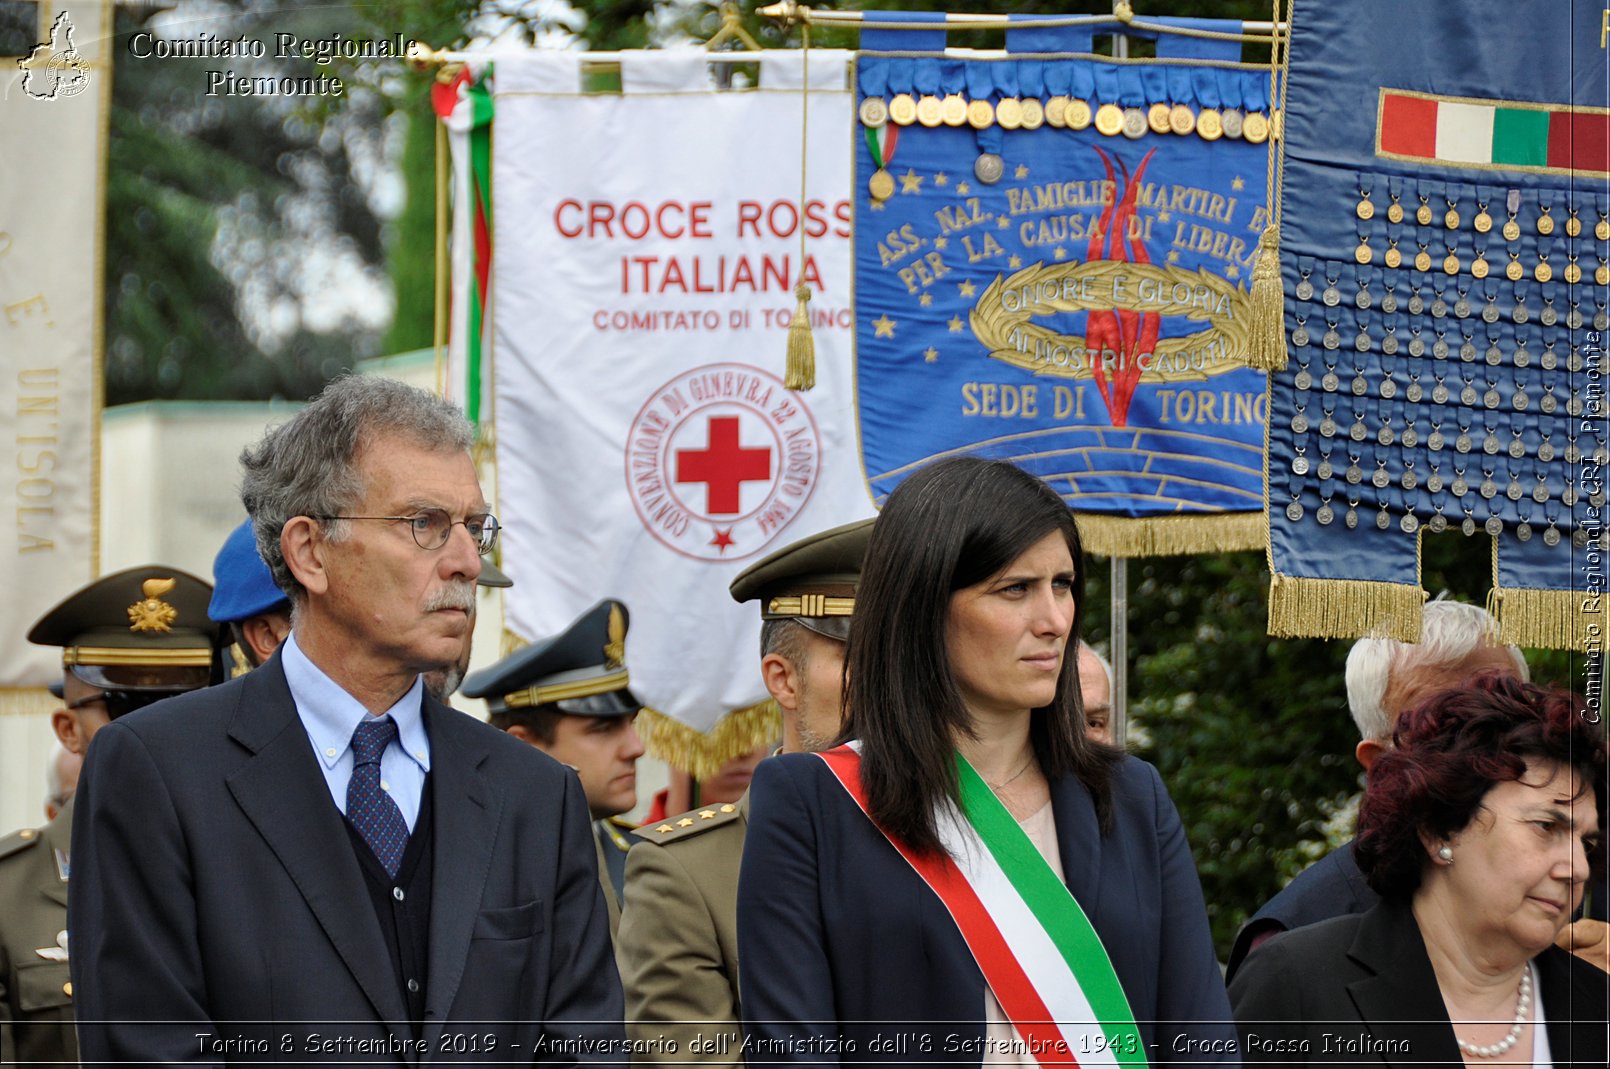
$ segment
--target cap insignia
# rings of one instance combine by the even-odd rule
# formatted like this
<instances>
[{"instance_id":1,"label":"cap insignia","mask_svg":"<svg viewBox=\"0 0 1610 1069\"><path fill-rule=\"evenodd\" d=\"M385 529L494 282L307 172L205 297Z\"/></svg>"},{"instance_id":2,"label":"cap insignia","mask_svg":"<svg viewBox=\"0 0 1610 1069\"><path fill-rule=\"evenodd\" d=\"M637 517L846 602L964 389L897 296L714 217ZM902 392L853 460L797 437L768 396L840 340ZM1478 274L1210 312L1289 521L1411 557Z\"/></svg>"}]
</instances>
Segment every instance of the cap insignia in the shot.
<instances>
[{"instance_id":1,"label":"cap insignia","mask_svg":"<svg viewBox=\"0 0 1610 1069\"><path fill-rule=\"evenodd\" d=\"M603 649L607 668L616 669L624 665L624 644L626 633L626 623L619 606L611 604L608 623L608 641Z\"/></svg>"},{"instance_id":2,"label":"cap insignia","mask_svg":"<svg viewBox=\"0 0 1610 1069\"><path fill-rule=\"evenodd\" d=\"M130 630L134 632L169 631L178 614L174 607L159 599L177 586L177 580L170 578L160 579L148 579L141 585L144 599L128 607L127 611L130 621Z\"/></svg>"}]
</instances>

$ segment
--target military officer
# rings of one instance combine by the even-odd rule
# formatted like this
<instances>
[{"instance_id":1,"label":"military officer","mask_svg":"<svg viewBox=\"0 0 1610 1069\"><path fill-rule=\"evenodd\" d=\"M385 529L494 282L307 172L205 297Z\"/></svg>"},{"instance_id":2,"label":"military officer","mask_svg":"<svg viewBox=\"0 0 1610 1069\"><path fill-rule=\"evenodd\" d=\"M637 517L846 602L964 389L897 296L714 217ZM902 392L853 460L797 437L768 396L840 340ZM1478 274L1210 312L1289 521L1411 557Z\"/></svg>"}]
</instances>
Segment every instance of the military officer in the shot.
<instances>
[{"instance_id":1,"label":"military officer","mask_svg":"<svg viewBox=\"0 0 1610 1069\"><path fill-rule=\"evenodd\" d=\"M644 750L633 723L643 704L628 690L629 676L624 660L624 645L629 613L621 602L607 598L582 614L564 632L523 648L464 680L464 696L487 698L491 724L534 746L578 772L592 817L599 856L601 885L614 934L619 919L620 897L625 872L628 825L613 820L636 806L636 762Z\"/></svg>"},{"instance_id":2,"label":"military officer","mask_svg":"<svg viewBox=\"0 0 1610 1069\"><path fill-rule=\"evenodd\" d=\"M736 917L737 882L748 812L748 793L737 802L703 807L644 826L635 833L642 840L628 856L625 904L616 947L627 1004L628 1033L651 1053L634 1053L634 1061L668 1064L691 1061L715 1065L741 1066ZM729 588L736 601L761 603L761 674L783 714L784 751L812 751L826 748L839 733L844 656L859 575L873 520L866 520L819 533L782 548L739 574Z\"/></svg>"},{"instance_id":3,"label":"military officer","mask_svg":"<svg viewBox=\"0 0 1610 1069\"><path fill-rule=\"evenodd\" d=\"M27 637L35 644L63 647L63 707L52 714L52 726L64 749L81 756L95 733L112 719L164 697L209 684L217 635L207 616L210 584L177 569L153 565L120 571L87 585L39 618ZM72 802L70 798L45 828L22 830L0 841L0 1064L18 1061L40 1065L76 1065L79 1054L74 1033L66 907L71 853Z\"/></svg>"}]
</instances>

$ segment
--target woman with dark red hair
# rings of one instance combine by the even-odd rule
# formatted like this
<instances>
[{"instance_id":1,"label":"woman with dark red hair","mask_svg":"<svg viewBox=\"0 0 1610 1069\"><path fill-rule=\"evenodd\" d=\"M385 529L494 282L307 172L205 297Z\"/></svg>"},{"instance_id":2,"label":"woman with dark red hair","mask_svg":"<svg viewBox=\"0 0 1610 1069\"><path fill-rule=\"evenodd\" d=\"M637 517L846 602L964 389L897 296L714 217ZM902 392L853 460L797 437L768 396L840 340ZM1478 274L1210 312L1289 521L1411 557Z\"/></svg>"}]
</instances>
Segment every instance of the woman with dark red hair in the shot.
<instances>
[{"instance_id":1,"label":"woman with dark red hair","mask_svg":"<svg viewBox=\"0 0 1610 1069\"><path fill-rule=\"evenodd\" d=\"M1589 874L1602 871L1607 749L1595 715L1572 694L1493 674L1434 696L1399 719L1393 746L1371 768L1359 816L1357 861L1383 902L1364 914L1340 917L1274 937L1246 960L1229 991L1249 1062L1415 1065L1605 1066L1608 975L1553 944L1580 904Z\"/></svg>"}]
</instances>

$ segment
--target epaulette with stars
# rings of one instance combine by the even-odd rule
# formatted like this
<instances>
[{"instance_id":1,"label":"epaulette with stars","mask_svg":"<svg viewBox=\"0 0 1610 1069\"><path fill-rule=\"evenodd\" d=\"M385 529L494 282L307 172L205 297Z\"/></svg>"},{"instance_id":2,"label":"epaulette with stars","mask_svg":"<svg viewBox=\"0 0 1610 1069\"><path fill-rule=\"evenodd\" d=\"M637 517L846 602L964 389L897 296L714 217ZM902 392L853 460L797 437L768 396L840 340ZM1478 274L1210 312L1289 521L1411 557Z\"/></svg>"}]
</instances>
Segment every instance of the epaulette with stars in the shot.
<instances>
[{"instance_id":1,"label":"epaulette with stars","mask_svg":"<svg viewBox=\"0 0 1610 1069\"><path fill-rule=\"evenodd\" d=\"M663 843L687 838L702 831L728 823L739 816L738 803L722 803L714 805L702 807L635 829L634 834L643 840L659 843Z\"/></svg>"}]
</instances>

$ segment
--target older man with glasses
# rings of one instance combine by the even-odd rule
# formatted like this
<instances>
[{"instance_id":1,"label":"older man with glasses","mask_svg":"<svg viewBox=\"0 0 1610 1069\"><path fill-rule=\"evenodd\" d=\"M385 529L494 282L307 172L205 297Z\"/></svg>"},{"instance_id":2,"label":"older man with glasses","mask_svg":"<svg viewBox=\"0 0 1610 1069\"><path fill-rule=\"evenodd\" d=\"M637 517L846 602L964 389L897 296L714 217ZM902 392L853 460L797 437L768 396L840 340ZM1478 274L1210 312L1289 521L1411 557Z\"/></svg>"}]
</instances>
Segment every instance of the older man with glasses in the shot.
<instances>
[{"instance_id":1,"label":"older man with glasses","mask_svg":"<svg viewBox=\"0 0 1610 1069\"><path fill-rule=\"evenodd\" d=\"M295 1061L618 1061L622 1008L582 789L559 763L432 697L421 676L454 665L468 635L481 559L498 537L469 453L473 429L448 402L388 379L339 378L297 415L243 454L243 497L263 559L293 604L291 635L263 666L225 685L154 706L102 730L89 754L77 807L77 884L70 911L85 1063L277 1058Z\"/></svg>"},{"instance_id":2,"label":"older man with glasses","mask_svg":"<svg viewBox=\"0 0 1610 1069\"><path fill-rule=\"evenodd\" d=\"M63 648L62 706L50 721L64 752L77 758L106 724L146 704L207 685L213 674L217 631L205 613L212 588L202 580L172 567L153 565L124 570L92 582L44 614L28 633L32 643ZM67 908L72 846L73 800L67 797L45 827L24 829L0 840L0 1063L77 1064L77 1046L74 1034L74 990L70 978Z\"/></svg>"}]
</instances>

